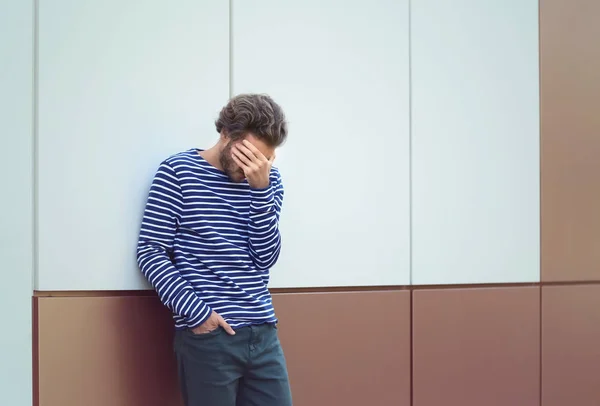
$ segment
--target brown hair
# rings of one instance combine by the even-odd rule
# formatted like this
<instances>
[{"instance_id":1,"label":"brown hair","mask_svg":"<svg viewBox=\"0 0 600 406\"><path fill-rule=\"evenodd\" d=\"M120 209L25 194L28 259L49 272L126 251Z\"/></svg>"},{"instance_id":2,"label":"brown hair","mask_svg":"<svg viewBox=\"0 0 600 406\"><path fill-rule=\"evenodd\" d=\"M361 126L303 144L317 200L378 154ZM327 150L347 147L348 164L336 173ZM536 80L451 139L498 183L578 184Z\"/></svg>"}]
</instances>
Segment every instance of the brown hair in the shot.
<instances>
[{"instance_id":1,"label":"brown hair","mask_svg":"<svg viewBox=\"0 0 600 406\"><path fill-rule=\"evenodd\" d=\"M238 138L250 133L273 147L277 147L284 143L288 133L286 119L282 108L267 95L259 94L241 94L232 98L228 103L221 111L218 118L215 123L217 132L222 133L233 139Z\"/></svg>"}]
</instances>

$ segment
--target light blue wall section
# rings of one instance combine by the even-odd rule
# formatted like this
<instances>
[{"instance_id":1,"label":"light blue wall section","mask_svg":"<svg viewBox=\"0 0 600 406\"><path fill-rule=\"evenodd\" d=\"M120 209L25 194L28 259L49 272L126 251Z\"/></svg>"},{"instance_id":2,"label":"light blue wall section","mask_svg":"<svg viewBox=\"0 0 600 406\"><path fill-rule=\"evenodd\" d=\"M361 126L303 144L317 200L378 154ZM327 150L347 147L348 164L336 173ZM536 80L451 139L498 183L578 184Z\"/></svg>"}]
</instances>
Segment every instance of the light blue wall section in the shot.
<instances>
[{"instance_id":1,"label":"light blue wall section","mask_svg":"<svg viewBox=\"0 0 600 406\"><path fill-rule=\"evenodd\" d=\"M275 162L282 174L286 190L281 226L284 242L281 257L271 276L272 287L405 285L410 283L409 90L409 0L308 0L300 1L260 0L234 0L233 5L233 46L232 73L234 93L268 92L283 106L290 123L290 136Z\"/></svg>"},{"instance_id":2,"label":"light blue wall section","mask_svg":"<svg viewBox=\"0 0 600 406\"><path fill-rule=\"evenodd\" d=\"M0 271L2 286L0 297L0 320L2 324L0 335L0 406L30 406L32 402L32 332L31 311L33 254L33 135L33 47L34 41L33 18L33 1L15 1L0 1L0 150L2 154L0 161L0 183L1 187L0 210Z\"/></svg>"},{"instance_id":3,"label":"light blue wall section","mask_svg":"<svg viewBox=\"0 0 600 406\"><path fill-rule=\"evenodd\" d=\"M229 7L227 1L178 0L176 6L161 0L136 1L108 0L81 1L63 0L40 0L39 11L39 222L39 261L37 290L114 290L145 289L149 287L136 265L135 250L142 213L152 178L160 162L172 154L195 147L208 147L218 139L213 120L227 100L229 91Z\"/></svg>"},{"instance_id":4,"label":"light blue wall section","mask_svg":"<svg viewBox=\"0 0 600 406\"><path fill-rule=\"evenodd\" d=\"M412 284L502 283L537 282L540 276L540 172L538 10L538 0L481 1L477 0L416 0L411 3L412 175Z\"/></svg>"},{"instance_id":5,"label":"light blue wall section","mask_svg":"<svg viewBox=\"0 0 600 406\"><path fill-rule=\"evenodd\" d=\"M152 175L162 158L186 148L210 146L216 138L213 121L230 93L267 92L281 103L290 120L290 138L276 158L287 188L281 225L284 241L281 259L272 274L271 287L296 287L525 282L539 281L539 121L538 0L479 1L475 0L347 0L288 2L269 0L204 2L180 0L175 8L161 0L143 2L104 1L39 0L39 112L38 129L39 262L36 288L40 290L124 290L149 288L135 264L135 246L144 202ZM16 34L31 34L31 25L17 25L7 17ZM31 163L15 155L8 158L28 169ZM25 155L31 139L19 137ZM27 214L29 200L17 204ZM19 99L31 94L29 87L19 93ZM21 83L11 79L8 84L14 89ZM19 115L9 114L13 127ZM21 170L13 170L19 176L30 176ZM19 106L9 99L11 110ZM2 38L13 47L16 41Z\"/></svg>"}]
</instances>

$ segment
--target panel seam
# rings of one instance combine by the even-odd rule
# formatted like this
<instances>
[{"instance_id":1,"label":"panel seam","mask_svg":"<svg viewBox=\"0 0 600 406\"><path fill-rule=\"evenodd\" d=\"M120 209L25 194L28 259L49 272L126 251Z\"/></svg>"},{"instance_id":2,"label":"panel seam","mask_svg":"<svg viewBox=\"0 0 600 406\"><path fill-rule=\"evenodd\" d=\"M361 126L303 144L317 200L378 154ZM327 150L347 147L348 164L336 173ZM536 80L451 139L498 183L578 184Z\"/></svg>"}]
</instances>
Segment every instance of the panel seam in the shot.
<instances>
[{"instance_id":1,"label":"panel seam","mask_svg":"<svg viewBox=\"0 0 600 406\"><path fill-rule=\"evenodd\" d=\"M538 121L538 156L539 176L538 180L539 184L538 196L539 212L539 228L538 233L539 241L539 280L542 281L543 277L543 261L544 263L542 252L543 246L542 242L543 236L543 214L542 199L543 195L542 191L543 183L543 166L542 162L543 158L542 149L542 93L542 64L541 55L542 51L541 24L541 14L540 3L538 0Z\"/></svg>"},{"instance_id":2,"label":"panel seam","mask_svg":"<svg viewBox=\"0 0 600 406\"><path fill-rule=\"evenodd\" d=\"M539 168L539 250L539 279L540 283L539 292L539 400L539 405L543 406L543 289L543 261L544 263L542 252L543 246L542 242L543 236L542 196L543 174L542 170L543 168L542 161L543 157L542 150L542 70L542 35L541 26L542 22L540 1L538 1L538 88L538 92L539 138L538 152L539 152L538 160Z\"/></svg>"},{"instance_id":3,"label":"panel seam","mask_svg":"<svg viewBox=\"0 0 600 406\"><path fill-rule=\"evenodd\" d=\"M408 0L408 88L409 132L409 138L408 147L409 155L408 159L409 171L409 237L409 282L411 286L414 283L413 278L413 163L412 138L413 134L412 105L413 102L412 97L412 37L411 0Z\"/></svg>"},{"instance_id":4,"label":"panel seam","mask_svg":"<svg viewBox=\"0 0 600 406\"><path fill-rule=\"evenodd\" d=\"M31 190L31 204L32 232L31 247L32 251L31 266L31 285L32 296L31 299L31 327L32 331L31 342L31 386L32 405L39 406L39 343L38 320L38 299L33 295L39 283L39 167L38 163L39 151L38 121L39 91L39 0L32 0L33 11L32 44L32 129L31 137L32 135Z\"/></svg>"},{"instance_id":5,"label":"panel seam","mask_svg":"<svg viewBox=\"0 0 600 406\"><path fill-rule=\"evenodd\" d=\"M269 288L271 294L299 294L322 293L351 293L360 292L364 293L388 291L421 291L471 289L495 289L518 288L531 288L581 286L600 286L600 281L586 281L584 282L557 282L535 283L509 283L487 284L468 284L446 285L401 285L379 286L338 286L316 287L276 288ZM33 295L37 297L82 297L115 296L155 296L156 292L152 289L140 289L137 290L34 290Z\"/></svg>"},{"instance_id":6,"label":"panel seam","mask_svg":"<svg viewBox=\"0 0 600 406\"><path fill-rule=\"evenodd\" d=\"M38 112L39 100L39 0L33 0L33 61L32 82L33 86L32 109L32 291L36 289L39 284L39 167L38 163L39 159L39 116Z\"/></svg>"},{"instance_id":7,"label":"panel seam","mask_svg":"<svg viewBox=\"0 0 600 406\"><path fill-rule=\"evenodd\" d=\"M543 404L542 400L543 392L543 354L543 319L542 321L543 313L543 301L542 297L543 293L543 288L541 285L539 288L539 344L540 342L539 349L539 402L540 406L544 405Z\"/></svg>"},{"instance_id":8,"label":"panel seam","mask_svg":"<svg viewBox=\"0 0 600 406\"><path fill-rule=\"evenodd\" d=\"M228 90L229 94L229 98L233 98L233 0L229 0L229 17L228 15L229 29L229 88Z\"/></svg>"},{"instance_id":9,"label":"panel seam","mask_svg":"<svg viewBox=\"0 0 600 406\"><path fill-rule=\"evenodd\" d=\"M409 356L410 372L410 384L409 388L410 406L414 405L414 342L414 324L413 320L414 306L414 292L412 289L410 292L409 315L410 331L409 344L410 352Z\"/></svg>"}]
</instances>

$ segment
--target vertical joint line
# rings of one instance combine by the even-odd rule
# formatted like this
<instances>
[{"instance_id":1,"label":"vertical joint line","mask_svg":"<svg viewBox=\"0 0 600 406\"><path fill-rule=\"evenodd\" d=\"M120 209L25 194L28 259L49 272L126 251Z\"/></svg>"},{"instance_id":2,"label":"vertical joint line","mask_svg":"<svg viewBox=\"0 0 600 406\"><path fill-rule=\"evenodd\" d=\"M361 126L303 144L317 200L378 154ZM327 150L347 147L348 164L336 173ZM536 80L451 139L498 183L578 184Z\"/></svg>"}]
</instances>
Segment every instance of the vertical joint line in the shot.
<instances>
[{"instance_id":1,"label":"vertical joint line","mask_svg":"<svg viewBox=\"0 0 600 406\"><path fill-rule=\"evenodd\" d=\"M233 9L232 11L233 5L233 0L229 0L229 98L233 97Z\"/></svg>"},{"instance_id":2,"label":"vertical joint line","mask_svg":"<svg viewBox=\"0 0 600 406\"><path fill-rule=\"evenodd\" d=\"M410 246L409 253L409 269L410 273L409 278L411 286L413 283L413 182L412 137L413 130L412 125L412 37L411 0L408 0L408 97L409 101L408 105L409 115L409 143L408 147L409 151L409 157L408 161L409 169L409 242Z\"/></svg>"},{"instance_id":3,"label":"vertical joint line","mask_svg":"<svg viewBox=\"0 0 600 406\"><path fill-rule=\"evenodd\" d=\"M540 406L542 406L543 402L543 318L543 286L539 286L539 318L540 316L539 325L539 402Z\"/></svg>"},{"instance_id":4,"label":"vertical joint line","mask_svg":"<svg viewBox=\"0 0 600 406\"><path fill-rule=\"evenodd\" d=\"M410 376L409 374L410 382L410 388L409 392L410 402L410 406L414 405L414 322L413 318L414 310L414 290L410 289L409 317L410 328L409 331L410 334L409 339L409 352L410 350L409 358Z\"/></svg>"},{"instance_id":5,"label":"vertical joint line","mask_svg":"<svg viewBox=\"0 0 600 406\"><path fill-rule=\"evenodd\" d=\"M542 23L540 3L538 0L538 93L538 110L539 120L538 125L539 135L538 156L539 178L538 202L539 214L539 241L538 239L539 249L539 268L538 272L539 278L539 338L539 400L539 405L542 406L543 402L543 346L543 279L543 266L542 243L543 236L542 199L543 170L542 159L543 159L541 151L542 145L542 128L541 105L542 98L541 94L542 86L542 54L542 34L541 27Z\"/></svg>"},{"instance_id":6,"label":"vertical joint line","mask_svg":"<svg viewBox=\"0 0 600 406\"><path fill-rule=\"evenodd\" d=\"M32 291L38 288L39 276L39 229L38 225L39 221L39 170L38 166L39 150L38 144L39 136L38 115L39 83L39 0L33 0L33 50L32 60L33 64L32 79L33 90L32 123L32 220Z\"/></svg>"}]
</instances>

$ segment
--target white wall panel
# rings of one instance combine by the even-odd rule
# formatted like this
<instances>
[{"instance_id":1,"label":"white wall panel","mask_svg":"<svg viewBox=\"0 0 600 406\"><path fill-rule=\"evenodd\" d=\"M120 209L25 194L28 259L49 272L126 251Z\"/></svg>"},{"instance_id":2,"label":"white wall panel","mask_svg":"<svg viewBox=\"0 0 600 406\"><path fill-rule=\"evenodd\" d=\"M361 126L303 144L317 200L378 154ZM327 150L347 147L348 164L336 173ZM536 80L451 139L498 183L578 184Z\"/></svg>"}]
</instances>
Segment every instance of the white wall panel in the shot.
<instances>
[{"instance_id":1,"label":"white wall panel","mask_svg":"<svg viewBox=\"0 0 600 406\"><path fill-rule=\"evenodd\" d=\"M413 0L411 8L412 123L413 257L412 283L417 284L486 283L501 282L531 282L539 280L539 90L538 51L538 2L534 0L487 1L471 0Z\"/></svg>"},{"instance_id":2,"label":"white wall panel","mask_svg":"<svg viewBox=\"0 0 600 406\"><path fill-rule=\"evenodd\" d=\"M235 93L254 92L268 93L282 105L290 121L289 140L279 153L276 164L281 170L286 190L281 226L284 243L280 262L272 271L272 286L285 287L408 284L410 279L409 262L409 179L408 0L335 0L331 1L233 0L233 89Z\"/></svg>"},{"instance_id":3,"label":"white wall panel","mask_svg":"<svg viewBox=\"0 0 600 406\"><path fill-rule=\"evenodd\" d=\"M143 207L152 177L161 160L173 153L214 142L217 136L213 122L228 97L229 56L229 7L226 1L205 2L182 0L175 3L162 1L76 0L39 0L39 283L37 288L43 290L86 290L135 289L148 287L135 264L135 248Z\"/></svg>"},{"instance_id":4,"label":"white wall panel","mask_svg":"<svg viewBox=\"0 0 600 406\"><path fill-rule=\"evenodd\" d=\"M2 325L0 336L0 405L21 406L32 406L32 314L33 274L33 116L34 40L34 13L32 1L2 1L0 5L0 150L2 154L0 161L0 180L1 188L0 211L0 273L2 281L2 292L0 296L0 318Z\"/></svg>"}]
</instances>

